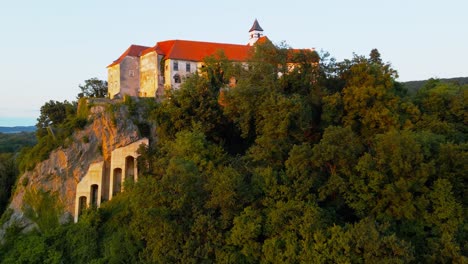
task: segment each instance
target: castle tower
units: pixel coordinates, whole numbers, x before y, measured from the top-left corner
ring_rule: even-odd
[[[253,25],[249,31],[250,38],[249,43],[248,45],[252,46],[259,38],[263,37],[263,31],[256,18],[253,24]]]

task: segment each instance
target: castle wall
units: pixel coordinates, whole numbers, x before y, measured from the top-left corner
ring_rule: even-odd
[[[120,64],[116,64],[111,67],[108,68],[108,93],[111,99],[117,94],[120,92]]]
[[[96,163],[92,163],[89,168],[88,171],[78,184],[76,189],[75,212],[74,218],[76,223],[78,219],[80,211],[80,197],[86,197],[86,203],[85,207],[90,207],[93,200],[93,185],[96,186],[97,184],[97,196],[95,197],[96,201],[96,206],[99,207],[101,203],[102,189],[103,188],[102,183],[105,167],[103,162],[98,162]]]
[[[157,97],[161,97],[164,96],[164,92],[165,76],[165,72],[164,65],[162,66],[160,65],[164,64],[164,59],[163,61],[164,56],[158,54],[157,58],[158,64],[158,70],[157,68],[158,74],[158,87],[156,93]]]
[[[172,70],[173,60],[169,59],[168,59],[164,61],[165,65],[164,66],[164,81],[165,79],[164,86],[164,90],[168,90],[172,89],[172,75],[173,71]]]
[[[139,67],[140,65],[138,57],[126,56],[120,64],[120,91],[121,95],[139,96],[138,95],[140,84],[140,74]]]
[[[148,139],[145,138],[140,140],[121,148],[116,149],[112,151],[111,156],[110,170],[109,193],[109,201],[115,195],[119,192],[123,190],[123,184],[126,178],[131,175],[136,182],[138,178],[137,163],[137,159],[138,155],[137,151],[141,144],[148,145],[149,143]],[[132,167],[129,167],[128,157],[133,159]]]
[[[169,59],[165,61],[165,82],[164,87],[167,89],[172,89],[176,90],[180,88],[180,86],[184,81],[184,80],[192,74],[197,73],[202,64],[201,62],[190,61],[182,60]],[[176,73],[181,80],[178,84],[175,77]],[[174,64],[178,64],[176,68]]]
[[[158,86],[158,65],[157,61],[158,57],[157,53],[154,51],[144,55],[140,57],[140,86],[139,97],[155,97]]]

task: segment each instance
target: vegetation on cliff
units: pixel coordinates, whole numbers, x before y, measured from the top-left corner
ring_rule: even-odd
[[[33,132],[23,132],[19,133],[14,133],[8,134],[0,133],[0,214],[3,213],[9,201],[12,191],[13,186],[17,178],[18,174],[16,155],[23,147],[29,147],[33,146],[36,142],[35,136]]]
[[[395,81],[397,73],[390,65],[381,61],[378,51],[374,49],[369,57],[359,56],[340,62],[318,57],[315,52],[296,52],[266,44],[258,47],[248,68],[228,61],[221,55],[207,59],[202,75],[194,75],[187,79],[182,88],[169,94],[169,99],[159,103],[129,100],[128,108],[146,109],[142,129],[156,123],[157,136],[149,147],[141,150],[139,182],[125,185],[124,191],[98,209],[90,208],[77,223],[44,227],[25,235],[11,227],[0,250],[0,258],[5,263],[345,263],[453,263],[464,263],[467,259],[466,175],[468,170],[467,117],[468,86],[430,81],[414,95],[408,95],[403,85]],[[227,89],[232,76],[238,81],[235,87]]]

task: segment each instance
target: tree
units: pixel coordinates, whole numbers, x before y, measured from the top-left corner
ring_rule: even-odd
[[[40,137],[46,135],[47,133],[46,129],[50,126],[54,126],[56,127],[61,124],[65,123],[67,116],[70,116],[75,113],[76,110],[74,105],[65,100],[64,102],[50,100],[50,101],[46,103],[42,106],[40,110],[41,114],[37,120],[39,122],[36,124],[37,130],[37,135]]]
[[[12,188],[14,184],[18,173],[17,166],[14,159],[13,155],[9,153],[0,153],[0,215],[2,214],[8,203],[11,194]]]
[[[103,98],[107,96],[108,92],[108,85],[107,81],[100,80],[97,78],[90,78],[92,79],[85,80],[85,84],[83,85],[80,84],[79,87],[82,92],[77,96],[80,98],[84,96],[91,97]]]

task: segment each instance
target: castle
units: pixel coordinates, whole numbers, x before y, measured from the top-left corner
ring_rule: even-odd
[[[263,30],[256,19],[249,31],[249,42],[245,45],[206,42],[182,40],[170,40],[159,42],[153,47],[148,47],[136,45],[132,45],[116,60],[108,66],[108,92],[111,99],[127,95],[137,97],[154,97],[163,96],[165,90],[178,89],[184,78],[199,71],[203,66],[203,60],[208,56],[215,54],[219,51],[223,51],[228,60],[240,62],[246,62],[251,51],[255,44],[270,41],[263,34]],[[84,209],[91,206],[99,207],[102,202],[107,201],[121,191],[125,180],[137,181],[138,177],[137,162],[138,155],[137,150],[141,144],[148,145],[148,139],[144,138],[138,141],[112,151],[110,162],[104,161],[91,164],[86,174],[77,185],[75,200],[75,222]],[[292,69],[295,63],[290,63]],[[291,50],[294,52],[302,50]]]
[[[132,45],[116,60],[108,66],[108,92],[111,99],[125,95],[140,97],[153,97],[162,96],[165,90],[174,89],[178,89],[186,76],[197,72],[203,65],[203,59],[208,56],[212,55],[221,50],[230,61],[245,62],[251,49],[257,41],[262,42],[268,40],[263,34],[263,30],[256,19],[249,31],[249,42],[245,45],[206,42],[182,40],[170,40],[157,42],[155,46],[151,47]]]
[[[111,99],[126,95],[138,97],[151,97],[162,96],[165,89],[178,89],[186,76],[196,73],[203,67],[203,59],[221,50],[229,60],[241,62],[245,62],[251,49],[257,41],[264,41],[268,39],[263,34],[263,30],[256,19],[249,32],[250,36],[249,43],[245,45],[179,40],[171,40],[159,42],[153,47],[148,47],[136,45],[132,45],[116,60],[108,66],[108,91]],[[137,160],[139,155],[137,151],[140,145],[149,145],[148,138],[144,138],[130,144],[112,151],[110,161],[104,161],[92,163],[84,177],[78,183],[76,188],[74,218],[76,223],[83,210],[89,207],[99,207],[101,203],[110,200],[117,194],[123,190],[123,183],[128,180],[137,182],[138,178]]]

